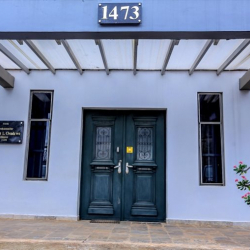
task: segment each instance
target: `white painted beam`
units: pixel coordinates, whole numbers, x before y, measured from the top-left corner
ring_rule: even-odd
[[[209,49],[213,42],[213,40],[208,40],[197,57],[195,61],[191,67],[189,71],[189,75],[193,75],[192,74],[205,55],[206,53]]]
[[[239,46],[227,59],[218,69],[217,71],[217,75],[219,75],[233,60],[248,46],[250,42],[250,39],[247,39],[243,41]]]
[[[166,68],[170,59],[172,53],[174,48],[174,46],[179,44],[179,40],[171,40],[170,44],[168,48],[168,50],[166,54],[166,55],[161,71],[161,75],[164,75],[166,70]]]
[[[30,73],[29,69],[17,58],[7,49],[0,43],[0,51],[13,62],[18,66],[24,71],[28,74]]]
[[[99,47],[99,48],[103,62],[105,69],[107,75],[109,75],[110,72],[109,71],[108,65],[106,57],[105,52],[102,41],[100,39],[96,39],[98,40],[95,40],[96,45],[100,46]]]
[[[45,57],[42,53],[35,45],[31,40],[25,40],[25,42],[27,45],[37,56],[48,68],[54,75],[56,72],[54,68],[50,63]]]
[[[0,67],[0,85],[4,88],[14,88],[14,82],[15,78],[1,66]]]
[[[21,45],[23,45],[23,40],[17,40],[17,42]]]
[[[220,40],[221,39],[215,39],[213,44],[216,46],[217,44],[218,46],[218,44]]]
[[[61,40],[61,42],[63,45],[68,54],[78,70],[81,75],[83,74],[83,71],[80,64],[70,46],[66,40]]]
[[[250,70],[248,70],[239,80],[239,89],[242,90],[250,90]]]

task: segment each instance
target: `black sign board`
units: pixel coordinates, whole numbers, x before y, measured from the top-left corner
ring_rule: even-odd
[[[0,143],[2,143],[21,144],[22,142],[24,126],[24,122],[22,121],[0,121]]]
[[[99,3],[98,8],[98,20],[99,24],[103,25],[112,24],[140,24],[142,21],[142,15],[141,11],[142,5],[141,3]]]

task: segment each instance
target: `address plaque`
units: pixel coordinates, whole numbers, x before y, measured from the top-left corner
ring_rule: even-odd
[[[142,13],[141,9],[142,5],[141,3],[99,3],[98,6],[98,20],[99,24],[103,25],[108,24],[140,24],[142,21],[142,16],[141,18]]]

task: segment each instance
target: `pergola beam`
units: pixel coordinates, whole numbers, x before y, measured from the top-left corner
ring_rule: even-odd
[[[133,74],[136,75],[137,71],[136,72],[137,68],[137,59],[138,43],[138,39],[133,39]]]
[[[95,41],[96,45],[98,45],[101,55],[105,69],[107,75],[109,75],[110,72],[109,71],[108,65],[106,57],[105,52],[102,41],[100,39],[96,39]]]
[[[250,42],[250,39],[247,39],[243,41],[239,46],[227,59],[218,69],[217,71],[217,75],[219,75],[233,60],[248,46]]]
[[[18,66],[24,71],[28,74],[30,73],[29,69],[18,59],[8,50],[0,43],[0,51],[13,62]]]
[[[161,75],[164,75],[166,70],[166,68],[170,59],[172,53],[174,48],[174,46],[179,44],[179,43],[178,39],[177,41],[175,40],[171,40],[170,44],[168,48],[168,50],[166,54],[166,55],[161,71]]]
[[[57,45],[61,45],[61,40],[55,40],[57,44]]]
[[[242,90],[250,90],[250,70],[248,70],[239,80],[239,89]]]
[[[66,40],[61,40],[61,42],[63,45],[68,54],[76,67],[81,75],[83,74],[83,71],[80,64],[77,59],[75,55],[70,46]]]
[[[23,40],[17,40],[17,42],[21,45],[23,45]]]
[[[213,42],[213,40],[208,40],[205,44],[201,51],[197,57],[195,61],[191,67],[189,71],[189,75],[193,75],[192,74],[205,55],[208,50],[212,44]]]
[[[14,82],[15,78],[9,73],[1,66],[0,67],[0,85],[4,88],[14,88]]]
[[[214,42],[215,47],[217,44],[218,46],[218,44],[220,40],[221,39],[215,39]]]
[[[56,72],[54,68],[50,63],[45,57],[42,53],[31,40],[25,40],[25,42],[27,45],[37,56],[48,68],[54,75]]]

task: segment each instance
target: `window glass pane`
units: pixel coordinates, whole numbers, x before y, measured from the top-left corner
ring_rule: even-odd
[[[40,119],[44,119],[42,118],[49,119],[51,118],[50,110],[51,104],[51,93],[33,93],[32,103],[32,107],[31,118]]]
[[[49,129],[50,123],[47,121],[31,121],[30,130],[29,152],[28,159],[27,174],[27,178],[46,178],[47,159],[48,153],[47,151],[49,135]]]
[[[99,160],[110,160],[111,158],[111,127],[97,127],[96,130],[96,159]]]
[[[211,94],[207,94],[205,95],[199,95],[200,107],[200,121],[203,122],[210,122],[212,121],[216,122],[220,122],[220,99],[218,94],[213,95]]]
[[[202,153],[201,151],[202,157],[202,177],[203,183],[222,183],[222,168],[221,145],[220,124],[201,124],[201,147]]]
[[[153,158],[153,129],[151,128],[141,127],[137,129],[137,160],[152,160]]]

